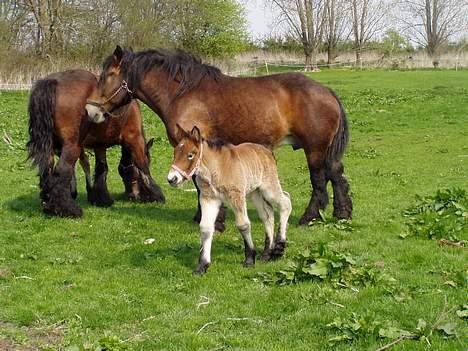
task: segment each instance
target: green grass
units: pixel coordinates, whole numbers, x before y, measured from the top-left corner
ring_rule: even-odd
[[[428,196],[443,188],[468,188],[468,71],[327,71],[310,75],[335,89],[342,98],[349,116],[351,140],[345,159],[345,169],[352,188],[354,216],[351,226],[320,224],[307,228],[298,227],[297,222],[309,199],[310,189],[304,154],[284,147],[276,151],[283,188],[291,194],[294,209],[290,221],[286,258],[272,263],[258,263],[254,269],[242,269],[243,245],[230,212],[225,233],[215,236],[212,253],[213,265],[202,278],[191,276],[198,257],[198,228],[190,222],[196,205],[196,193],[169,188],[165,179],[173,156],[162,123],[145,107],[144,117],[147,136],[157,138],[152,153],[152,173],[166,194],[167,203],[163,205],[129,203],[122,200],[123,187],[117,172],[118,148],[110,150],[109,187],[117,200],[111,209],[95,208],[86,203],[83,174],[78,168],[79,204],[84,208],[84,217],[79,220],[48,218],[41,213],[35,172],[26,162],[25,143],[27,139],[27,93],[0,92],[0,134],[9,136],[13,144],[0,143],[0,345],[14,345],[18,349],[94,349],[99,345],[110,349],[151,350],[373,350],[391,341],[362,332],[351,342],[328,343],[337,333],[326,326],[338,318],[348,320],[352,313],[413,332],[421,318],[431,325],[447,309],[444,321],[454,323],[458,337],[446,338],[436,332],[429,338],[434,350],[466,350],[467,322],[459,318],[452,307],[467,303],[466,275],[468,258],[466,249],[438,245],[437,241],[417,237],[399,238],[407,229],[402,211],[416,203],[415,195]],[[394,278],[399,298],[392,297],[383,285],[373,284],[355,289],[337,287],[329,281],[306,281],[284,286],[262,284],[258,272],[272,273],[286,269],[289,260],[308,248],[316,248],[318,243],[326,243],[336,251],[348,254]],[[425,341],[405,340],[391,350],[424,350],[429,345]],[[263,230],[255,212],[250,211],[256,245],[263,246]],[[146,238],[156,238],[154,245],[143,245]],[[468,240],[467,232],[458,234],[461,239]],[[331,218],[330,207],[324,215]]]

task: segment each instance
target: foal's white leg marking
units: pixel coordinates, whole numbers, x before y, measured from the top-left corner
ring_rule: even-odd
[[[265,228],[265,235],[269,245],[269,250],[273,249],[274,245],[274,213],[273,209],[269,203],[265,201],[261,194],[259,190],[257,190],[250,194],[250,199],[251,197],[253,203],[257,210],[259,216]]]
[[[220,199],[208,199],[201,196],[200,201],[201,211],[202,215],[200,223],[200,238],[201,242],[200,253],[200,263],[207,264],[211,264],[211,247],[213,235],[215,227],[215,223],[219,210],[221,203]]]

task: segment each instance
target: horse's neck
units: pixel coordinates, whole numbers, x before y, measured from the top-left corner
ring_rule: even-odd
[[[137,97],[147,105],[165,121],[168,117],[171,103],[174,97],[174,93],[177,88],[177,84],[168,78],[168,74],[163,70],[159,68],[153,68],[146,73],[139,85],[137,93]]]

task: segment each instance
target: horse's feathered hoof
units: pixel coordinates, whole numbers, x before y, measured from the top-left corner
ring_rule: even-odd
[[[201,275],[205,274],[210,264],[208,263],[200,263],[197,267],[197,268],[193,270],[193,275],[197,276],[201,276]]]
[[[284,241],[278,241],[275,243],[275,247],[273,249],[271,253],[271,257],[274,259],[277,259],[283,256],[285,251],[286,246],[286,242]]]

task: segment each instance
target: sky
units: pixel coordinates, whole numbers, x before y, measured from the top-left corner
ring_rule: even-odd
[[[248,28],[251,34],[253,39],[257,39],[269,34],[272,30],[273,14],[271,9],[271,5],[266,5],[266,0],[244,0],[244,2],[247,14]]]

